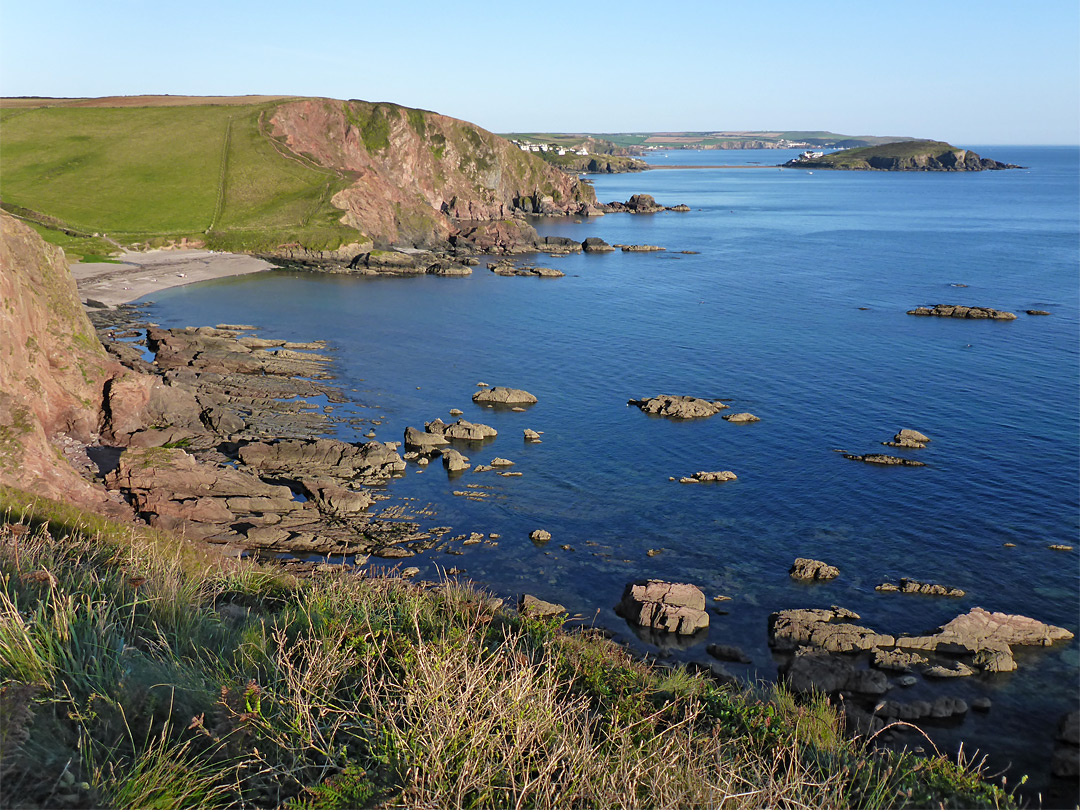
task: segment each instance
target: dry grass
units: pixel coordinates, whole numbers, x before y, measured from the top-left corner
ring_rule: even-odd
[[[0,799],[5,807],[274,807],[305,808],[394,807],[621,808],[648,807],[755,808],[1011,806],[1011,798],[946,760],[876,755],[843,738],[836,713],[823,701],[800,703],[781,691],[734,693],[686,672],[649,669],[604,639],[565,634],[555,625],[495,611],[483,593],[454,583],[426,591],[397,579],[360,577],[343,572],[302,582],[279,577],[271,568],[200,561],[161,535],[76,517],[75,513],[0,490],[0,498],[35,530],[18,536],[0,520],[0,704],[6,720],[0,738]]]

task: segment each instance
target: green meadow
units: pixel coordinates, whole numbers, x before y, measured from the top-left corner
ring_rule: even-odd
[[[245,106],[48,107],[0,111],[0,160],[4,207],[38,223],[47,240],[78,252],[82,246],[62,243],[67,239],[103,234],[123,245],[148,242],[153,245],[180,238],[201,239],[214,249],[260,250],[296,240],[311,248],[331,248],[361,238],[358,232],[337,222],[341,214],[329,201],[347,182],[336,173],[295,155],[269,137],[263,125],[276,103]]]

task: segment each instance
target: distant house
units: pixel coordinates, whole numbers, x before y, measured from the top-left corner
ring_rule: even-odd
[[[573,151],[575,152],[573,153],[580,156],[587,156],[589,153],[586,147],[583,146]]]
[[[556,150],[556,154],[559,156],[564,156],[566,153],[566,149],[559,146]]]
[[[824,153],[815,151],[807,150],[800,154],[798,160],[815,160],[823,157]]]

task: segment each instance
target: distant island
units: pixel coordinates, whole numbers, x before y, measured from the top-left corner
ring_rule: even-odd
[[[864,147],[847,149],[828,154],[809,151],[782,165],[791,168],[850,170],[903,171],[977,171],[1010,169],[1023,167],[980,157],[976,152],[956,147],[944,142],[929,140],[910,140]]]

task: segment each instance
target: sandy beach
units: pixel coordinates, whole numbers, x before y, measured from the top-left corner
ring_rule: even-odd
[[[217,252],[206,250],[157,250],[146,252],[125,252],[121,257],[120,264],[104,263],[72,264],[71,269],[76,282],[81,300],[97,302],[110,307],[129,302],[164,289],[209,280],[264,271],[273,267],[270,263],[249,255]]]

